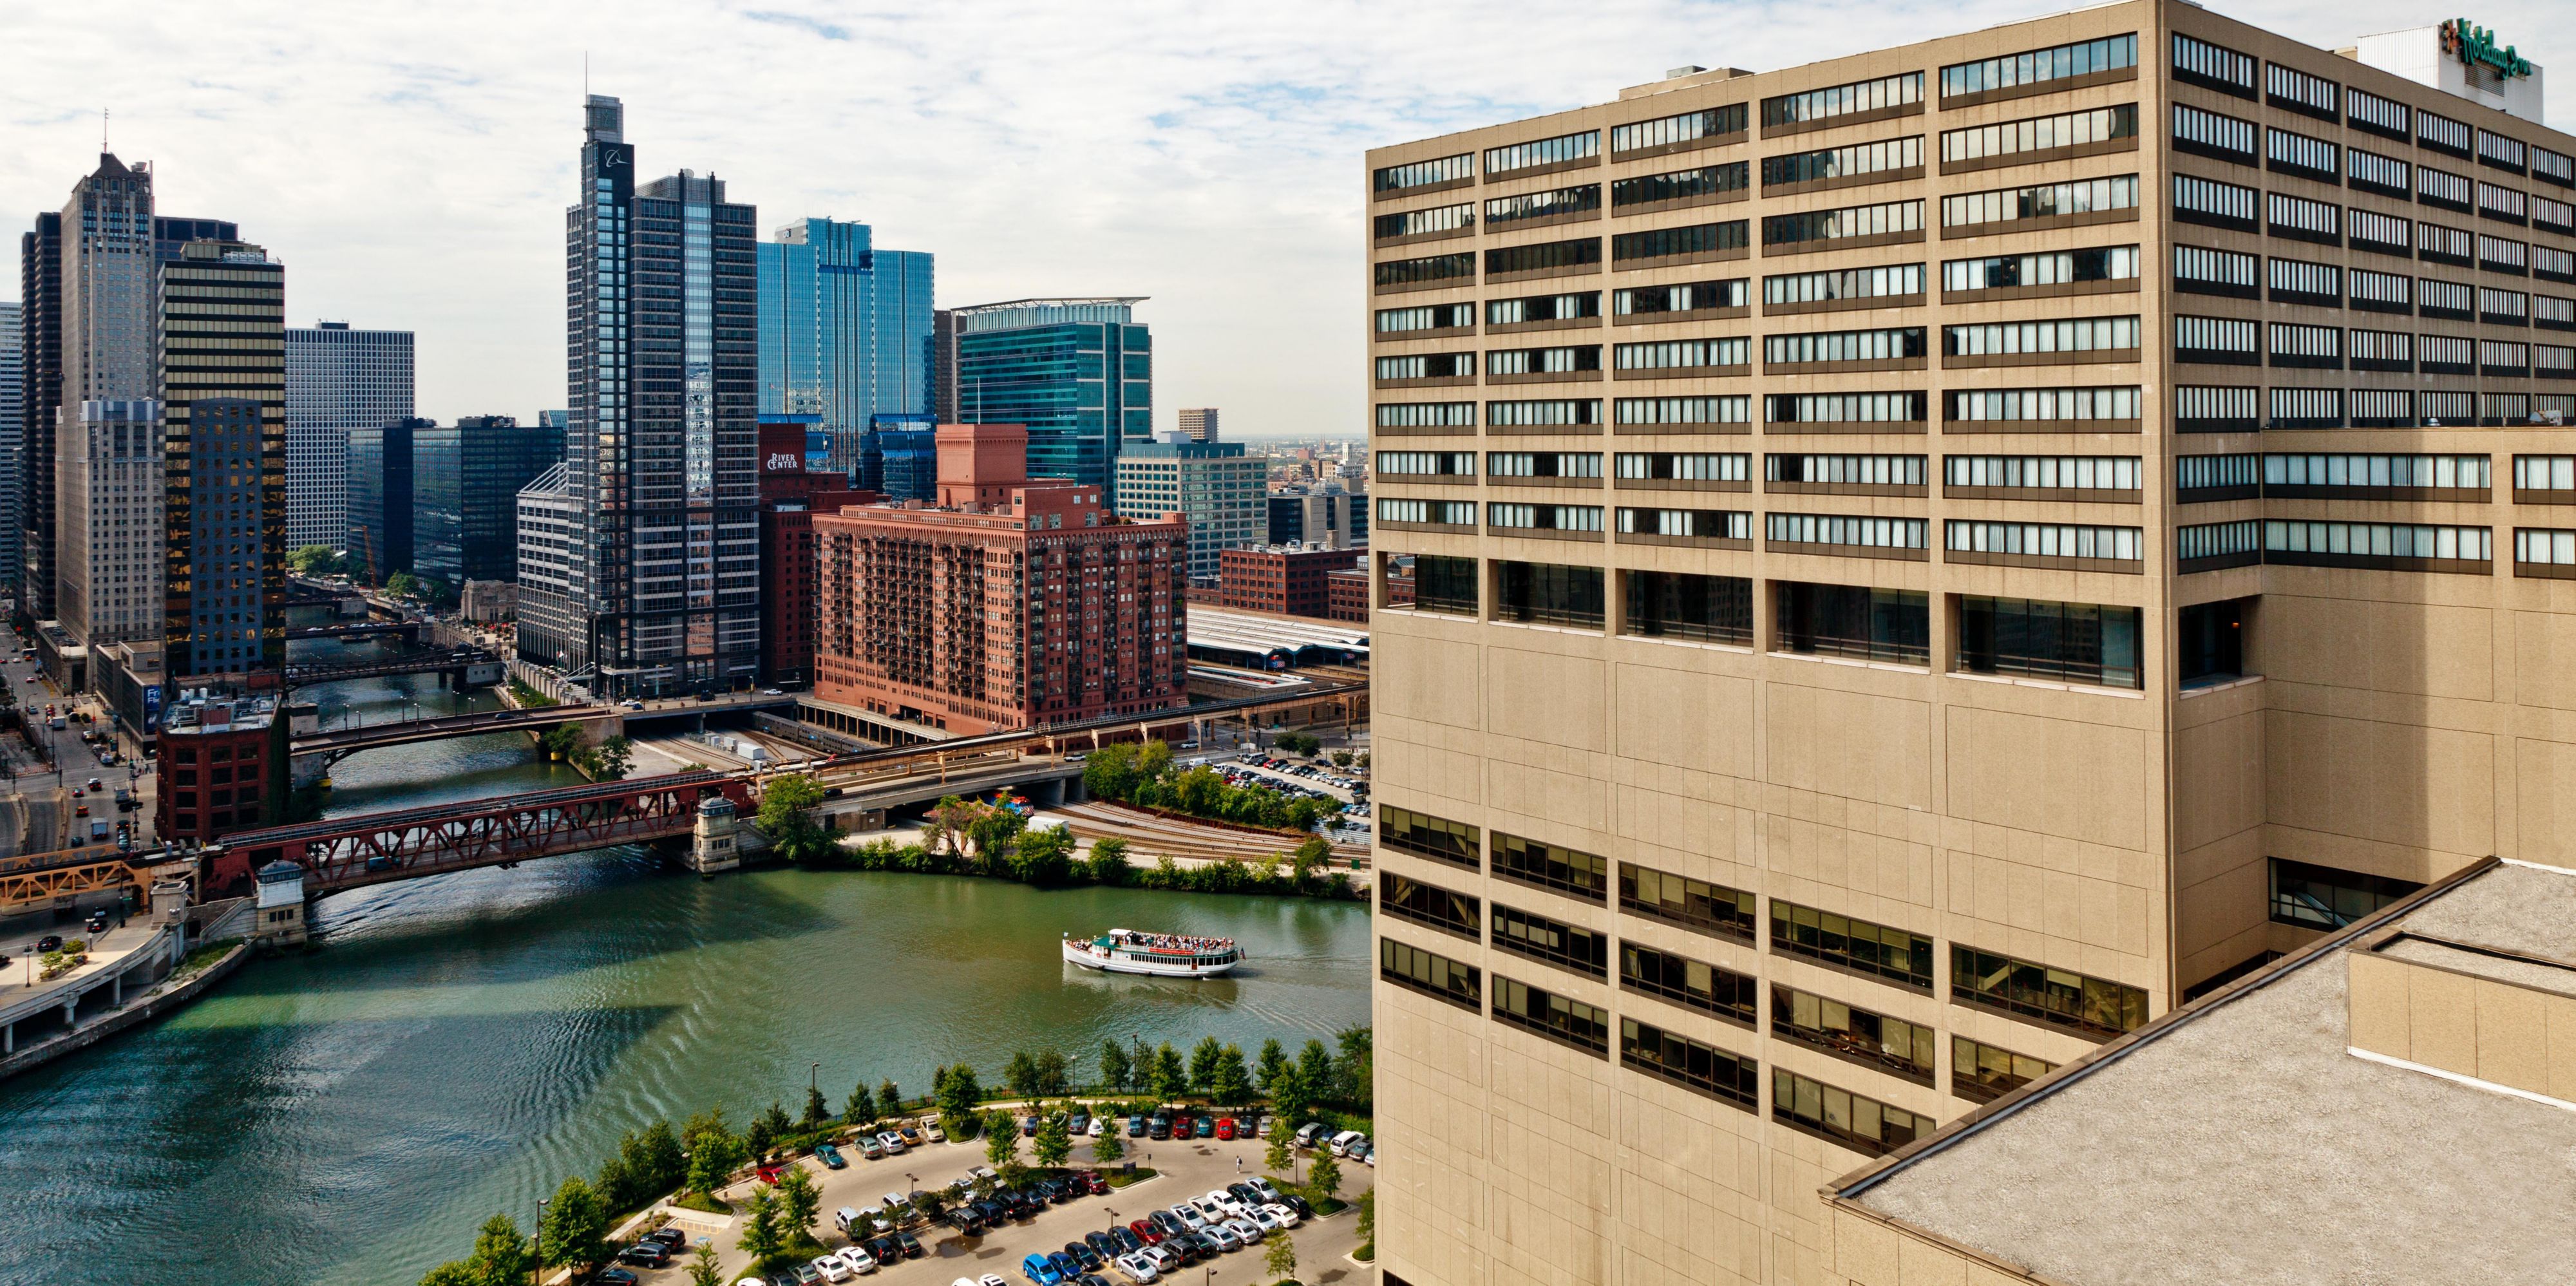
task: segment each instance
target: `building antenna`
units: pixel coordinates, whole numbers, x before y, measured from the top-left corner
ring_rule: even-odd
[[[105,153],[111,150],[109,144],[109,127],[110,109],[102,108],[102,137],[101,152]]]

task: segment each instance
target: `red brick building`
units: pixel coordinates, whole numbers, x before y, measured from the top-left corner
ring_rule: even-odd
[[[1366,571],[1354,569],[1330,571],[1327,576],[1329,618],[1337,621],[1365,623],[1368,619],[1370,608],[1370,578]]]
[[[286,728],[274,698],[238,694],[186,700],[164,714],[158,737],[155,831],[161,840],[208,844],[236,831],[261,827],[276,818],[286,796]],[[249,876],[248,866],[213,873],[211,887],[226,887]]]
[[[1361,555],[1350,549],[1297,549],[1271,547],[1224,550],[1220,557],[1220,602],[1230,608],[1332,620],[1329,576],[1335,572],[1353,569]]]
[[[1187,660],[1181,606],[1187,583],[1188,531],[1180,514],[1149,522],[1123,521],[1104,508],[1096,484],[1026,478],[1026,429],[1019,425],[942,425],[937,432],[939,481],[937,505],[859,505],[814,515],[820,582],[815,692],[817,699],[962,734],[1169,708],[1184,702]]]
[[[884,499],[879,492],[848,490],[846,474],[806,472],[806,424],[800,423],[762,423],[759,428],[760,546],[762,585],[761,681],[770,686],[803,686],[813,682],[818,588],[813,520],[814,514]]]

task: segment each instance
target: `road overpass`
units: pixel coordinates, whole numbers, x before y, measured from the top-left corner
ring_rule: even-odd
[[[351,728],[322,731],[293,739],[290,755],[295,762],[298,783],[320,776],[332,764],[361,751],[499,732],[536,732],[567,724],[617,721],[624,712],[606,707],[562,705],[494,711],[429,719],[390,721]]]
[[[334,625],[291,627],[286,630],[285,637],[289,642],[323,638],[399,636],[417,641],[425,628],[423,622],[413,621],[356,621]]]
[[[411,652],[349,661],[289,663],[285,670],[286,683],[293,688],[325,683],[368,678],[427,673],[453,674],[455,687],[488,686],[501,682],[504,668],[498,655],[479,650]]]

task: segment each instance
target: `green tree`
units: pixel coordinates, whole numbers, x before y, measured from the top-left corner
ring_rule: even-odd
[[[1289,1063],[1277,1038],[1266,1038],[1260,1048],[1255,1065],[1256,1084],[1265,1094],[1270,1092]]]
[[[1297,1265],[1297,1258],[1293,1243],[1284,1230],[1272,1229],[1264,1239],[1265,1254],[1264,1261],[1266,1270],[1276,1279],[1284,1279],[1293,1276]]]
[[[792,1124],[782,1106],[776,1099],[757,1116],[745,1132],[745,1141],[755,1160],[766,1160],[791,1130]]]
[[[1337,1033],[1338,1056],[1333,1060],[1334,1097],[1355,1112],[1366,1114],[1370,1111],[1373,1097],[1373,1030],[1365,1026],[1356,1026]]]
[[[987,1164],[997,1169],[1016,1160],[1019,1132],[1017,1124],[1008,1112],[996,1110],[984,1117]]]
[[[1013,844],[1025,829],[1025,818],[1015,811],[1007,808],[990,807],[982,809],[966,829],[977,858],[987,873],[999,875],[1010,874],[1009,861]]]
[[[900,1114],[903,1109],[903,1102],[896,1083],[888,1078],[880,1081],[877,1092],[877,1099],[880,1111],[889,1116]]]
[[[1005,1074],[1005,1084],[1013,1095],[1024,1100],[1033,1100],[1039,1094],[1036,1061],[1026,1050],[1014,1052],[1006,1065]]]
[[[809,1091],[803,1113],[797,1122],[800,1132],[810,1133],[822,1129],[831,1119],[827,1101],[817,1085],[809,1083]]]
[[[698,1245],[688,1265],[690,1286],[724,1286],[718,1256],[711,1242],[702,1241]]]
[[[1142,777],[1158,780],[1168,775],[1172,767],[1174,756],[1172,747],[1166,742],[1157,739],[1145,742],[1139,750],[1137,757],[1137,769]]]
[[[1285,1175],[1293,1173],[1295,1158],[1293,1143],[1293,1130],[1288,1122],[1281,1120],[1275,1124],[1266,1149],[1264,1161],[1267,1170],[1273,1175]]]
[[[635,1139],[634,1132],[628,1131],[621,1146],[621,1153],[605,1158],[590,1184],[605,1206],[614,1211],[623,1211],[644,1203],[635,1195],[643,1190],[642,1184],[634,1177],[631,1163],[625,1154],[626,1145],[631,1145]]]
[[[868,1086],[863,1081],[856,1084],[845,1101],[842,1119],[844,1125],[856,1129],[872,1124],[877,1118],[875,1103]]]
[[[1278,1076],[1272,1079],[1268,1091],[1275,1112],[1284,1128],[1293,1130],[1297,1126],[1305,1123],[1313,1108],[1313,1092],[1307,1079],[1296,1063],[1286,1063]]]
[[[1195,816],[1219,816],[1227,787],[1223,779],[1204,765],[1189,769],[1180,775],[1174,785],[1177,806],[1182,811]]]
[[[1374,1198],[1376,1190],[1373,1186],[1355,1198],[1356,1209],[1355,1230],[1364,1247],[1373,1247],[1374,1237]]]
[[[309,545],[298,548],[287,555],[288,566],[298,574],[310,577],[322,577],[343,571],[343,563],[339,554],[328,546]]]
[[[1327,1149],[1318,1148],[1308,1170],[1307,1185],[1309,1196],[1320,1204],[1325,1199],[1336,1199],[1343,1179],[1337,1161]]]
[[[792,773],[770,779],[764,787],[754,825],[783,859],[801,864],[831,856],[837,847],[835,830],[816,821],[811,814],[825,799],[825,787],[808,774]]]
[[[1213,1101],[1225,1106],[1239,1106],[1249,1102],[1255,1096],[1243,1054],[1237,1045],[1228,1044],[1221,1051],[1212,1073],[1209,1092]]]
[[[1126,1153],[1122,1130],[1114,1123],[1104,1127],[1100,1135],[1091,1142],[1095,1161],[1105,1165],[1121,1160]]]
[[[1069,1123],[1063,1113],[1050,1113],[1041,1121],[1032,1140],[1032,1155],[1038,1166],[1050,1169],[1062,1167],[1070,1155],[1072,1144]]]
[[[947,1069],[946,1076],[935,1085],[935,1098],[944,1132],[955,1138],[971,1137],[977,1121],[977,1112],[983,1093],[971,1065],[959,1064]]]
[[[1309,1039],[1301,1049],[1298,1058],[1298,1069],[1310,1093],[1318,1099],[1333,1098],[1334,1072],[1332,1056],[1320,1040]]]
[[[387,595],[398,598],[418,598],[424,595],[426,588],[423,582],[409,571],[396,571],[383,583]]]
[[[742,1232],[737,1246],[750,1255],[756,1267],[781,1251],[784,1247],[778,1199],[767,1185],[756,1185],[743,1208]]]
[[[628,775],[632,765],[632,741],[621,735],[607,738],[589,752],[587,760],[579,766],[595,779],[602,781],[621,781]]]
[[[1035,1056],[1035,1077],[1041,1095],[1064,1095],[1071,1092],[1072,1068],[1066,1056],[1059,1051],[1047,1049]]]
[[[1133,872],[1129,862],[1129,843],[1115,836],[1093,840],[1085,866],[1085,875],[1094,884],[1109,887],[1121,887],[1131,880]]]
[[[656,1121],[647,1127],[630,1153],[622,1141],[620,1159],[624,1160],[641,1193],[635,1201],[614,1204],[612,1208],[620,1211],[642,1205],[679,1187],[686,1178],[687,1159],[679,1137],[667,1121]]]
[[[744,1141],[729,1130],[720,1108],[691,1119],[681,1135],[688,1155],[684,1182],[690,1192],[710,1195],[728,1181],[731,1174],[749,1159],[749,1150]]]
[[[1155,1092],[1158,1098],[1165,1101],[1175,1101],[1183,1097],[1189,1090],[1188,1072],[1183,1057],[1167,1042],[1158,1047],[1154,1055],[1155,1064],[1152,1078]]]
[[[1095,798],[1124,802],[1132,798],[1139,779],[1137,748],[1132,745],[1120,743],[1098,748],[1088,755],[1084,763],[1083,778],[1086,791]]]
[[[810,1171],[800,1164],[789,1164],[780,1174],[778,1189],[779,1216],[786,1243],[792,1245],[811,1240],[821,1198]]]
[[[1212,1091],[1216,1068],[1222,1057],[1222,1045],[1213,1035],[1203,1037],[1193,1049],[1189,1063],[1189,1080],[1191,1087],[1204,1095]]]
[[[604,1239],[610,1225],[610,1213],[598,1192],[580,1177],[567,1177],[544,1207],[539,1233],[539,1257],[546,1267],[575,1267],[603,1262],[609,1254]]]
[[[419,1286],[480,1286],[481,1280],[470,1261],[448,1261],[438,1265],[423,1277]]]
[[[1102,1086],[1110,1088],[1123,1088],[1129,1085],[1133,1070],[1127,1049],[1114,1038],[1104,1039],[1098,1063]]]
[[[481,1226],[469,1264],[479,1280],[492,1286],[513,1286],[534,1270],[532,1249],[510,1216],[497,1213]]]
[[[1336,749],[1330,756],[1332,762],[1338,767],[1348,768],[1354,763],[1354,756],[1352,752],[1346,749]]]
[[[1076,842],[1068,828],[1057,825],[1021,832],[1012,846],[1010,861],[1012,877],[1033,886],[1048,887],[1065,883],[1074,869],[1073,854]]]

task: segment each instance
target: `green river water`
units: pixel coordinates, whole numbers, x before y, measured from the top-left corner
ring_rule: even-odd
[[[813,1063],[834,1108],[859,1078],[921,1093],[935,1064],[968,1061],[992,1084],[1012,1050],[1053,1047],[1086,1059],[1107,1038],[1188,1045],[1207,1033],[1254,1048],[1266,1036],[1294,1045],[1367,1020],[1368,913],[1355,904],[1088,889],[1042,892],[997,881],[766,869],[700,881],[635,850],[611,850],[356,891],[320,903],[321,950],[254,962],[189,1011],[0,1085],[0,1283],[59,1284],[116,1276],[171,1282],[408,1286],[439,1260],[463,1255],[476,1225],[497,1210],[528,1218],[564,1174],[591,1171],[625,1129],[721,1103],[738,1122],[776,1097],[798,1111]],[[567,771],[533,763],[522,738],[507,734],[364,754],[339,766],[332,815],[568,783]],[[1114,925],[1234,936],[1249,958],[1238,977],[1196,983],[1087,975],[1060,962],[1058,935]],[[317,688],[328,722],[446,712],[454,699],[425,676]]]

